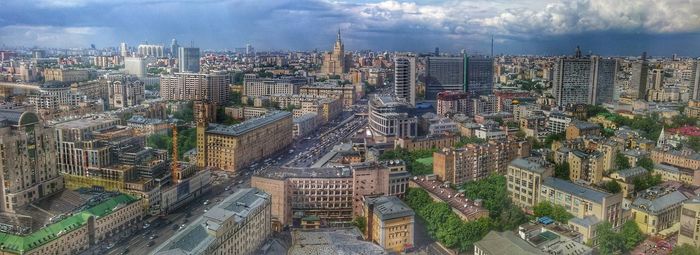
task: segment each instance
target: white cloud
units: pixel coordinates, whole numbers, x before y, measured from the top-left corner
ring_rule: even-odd
[[[13,25],[0,27],[0,41],[9,45],[21,45],[30,46],[27,44],[33,44],[48,47],[63,47],[67,48],[74,47],[86,47],[97,40],[102,41],[107,41],[111,36],[110,29],[101,27],[69,27],[47,26]]]

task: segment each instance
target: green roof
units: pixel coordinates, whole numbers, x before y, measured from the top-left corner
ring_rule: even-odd
[[[22,254],[49,242],[82,226],[87,223],[88,219],[92,217],[100,218],[109,214],[120,204],[129,204],[139,199],[129,195],[121,194],[90,208],[70,216],[60,221],[38,230],[26,236],[22,236],[5,233],[0,233],[0,250],[11,253]]]
[[[417,159],[415,160],[418,162],[425,165],[432,165],[433,163],[433,157],[431,156],[432,157],[428,157]]]

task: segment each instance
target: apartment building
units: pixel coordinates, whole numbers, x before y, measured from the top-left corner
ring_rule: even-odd
[[[254,97],[277,95],[281,94],[286,95],[298,94],[301,86],[308,84],[308,77],[296,77],[292,76],[288,77],[270,78],[261,78],[254,74],[247,74],[244,76],[243,89],[243,96]]]
[[[405,193],[408,189],[408,185],[410,174],[406,169],[404,162],[397,160],[382,162],[370,162],[355,164],[351,165],[353,180],[353,215],[362,215],[362,202],[366,196],[376,196],[381,195],[396,196],[402,198]]]
[[[197,165],[201,167],[212,166],[228,171],[237,171],[252,164],[257,161],[284,149],[291,144],[293,137],[293,127],[292,114],[288,112],[275,111],[258,118],[251,119],[235,125],[210,124],[199,117],[197,121]]]
[[[230,99],[230,94],[229,85],[231,82],[231,76],[227,74],[219,73],[199,74],[201,73],[175,73],[174,75],[160,76],[160,95],[164,100],[203,101],[208,101],[220,105],[226,104]]]
[[[343,102],[343,106],[347,108],[351,106],[355,103],[356,99],[355,94],[355,86],[351,84],[339,84],[334,81],[329,82],[318,82],[308,85],[301,86],[299,90],[299,94],[304,95],[308,95],[325,97],[330,98],[339,99]]]
[[[549,115],[547,124],[548,130],[551,134],[557,134],[566,132],[566,129],[571,122],[573,118],[560,112],[553,112]]]
[[[570,213],[574,216],[568,223],[573,229],[582,234],[582,241],[587,242],[592,239],[595,239],[595,230],[596,226],[604,221],[610,222],[614,228],[621,226],[622,222],[622,203],[623,197],[621,193],[616,194],[612,194],[586,186],[573,183],[569,181],[551,177],[545,177],[540,190],[540,201],[545,201],[562,206]]]
[[[679,150],[662,148],[659,148],[651,150],[650,157],[655,163],[668,165],[684,169],[689,172],[686,174],[692,176],[692,185],[700,186],[700,153],[697,153],[690,149],[683,149]]]
[[[89,70],[68,69],[54,68],[49,68],[44,70],[44,80],[47,81],[70,82],[76,82],[87,81],[89,78]]]
[[[469,112],[470,101],[469,98],[469,94],[465,92],[445,91],[437,93],[437,115],[439,116],[446,117],[450,114],[455,114],[460,113],[465,114]]]
[[[138,80],[136,81],[114,81],[108,83],[108,89],[109,105],[111,109],[123,108],[128,107],[139,105],[145,100],[145,86],[143,82]]]
[[[604,166],[604,154],[598,151],[583,151],[576,149],[568,153],[567,161],[570,167],[569,178],[573,181],[581,181],[590,184],[597,184],[601,182],[605,171]]]
[[[569,124],[566,128],[566,140],[572,140],[584,136],[600,136],[601,132],[601,127],[597,124],[588,122],[573,120]]]
[[[539,203],[540,188],[544,178],[552,176],[553,169],[542,165],[534,161],[526,159],[515,159],[508,164],[507,176],[507,190],[513,204],[519,207],[526,212],[532,212],[532,208]]]
[[[452,147],[460,141],[460,137],[455,135],[437,135],[435,136],[420,137],[408,138],[398,138],[395,142],[395,148],[400,148],[405,149],[409,151],[422,150],[426,150],[436,148],[441,148]]]
[[[529,151],[525,154],[519,154],[519,143],[515,141],[492,141],[482,144],[468,144],[461,148],[444,148],[437,152],[433,153],[433,171],[441,181],[448,181],[452,183],[459,184],[469,181],[482,179],[495,172],[500,173],[506,173],[507,166],[515,157],[529,155]]]
[[[272,232],[271,219],[271,199],[270,195],[256,188],[244,188],[227,197],[220,203],[214,206],[184,229],[177,232],[149,254],[155,255],[176,254],[225,254],[236,255],[255,254],[270,236]]]
[[[56,144],[54,130],[41,121],[37,115],[29,111],[1,109],[0,114],[0,212],[13,212],[20,207],[49,196],[63,189],[64,185],[63,179],[56,164]]]

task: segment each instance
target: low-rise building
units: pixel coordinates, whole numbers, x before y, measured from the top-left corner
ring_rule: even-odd
[[[445,148],[452,147],[460,141],[460,137],[455,135],[439,135],[437,136],[432,136],[409,138],[398,138],[395,142],[395,148],[400,148],[405,149],[409,151],[422,150],[427,150],[435,148]]]
[[[226,198],[220,203],[213,207],[183,230],[177,232],[152,252],[153,255],[180,254],[254,254],[271,234],[271,199],[269,194],[254,188],[248,188],[240,190]]]
[[[552,169],[541,165],[536,162],[525,159],[515,159],[508,164],[507,177],[507,188],[510,199],[515,205],[527,212],[532,212],[532,208],[539,203],[540,189],[543,179],[552,175]]]
[[[681,167],[674,166],[662,163],[658,164],[654,164],[654,170],[653,168],[655,174],[660,174],[663,181],[676,181],[692,185],[694,178],[694,171],[690,169]]]
[[[489,217],[489,211],[482,206],[482,201],[478,199],[476,200],[471,200],[465,197],[464,194],[453,189],[446,184],[436,179],[434,175],[428,175],[426,176],[414,176],[410,182],[410,186],[424,189],[434,201],[447,203],[452,209],[452,211],[464,221],[474,221],[485,217]]]
[[[594,123],[587,122],[575,120],[572,120],[566,128],[566,140],[572,140],[584,136],[599,136],[601,133],[601,129],[599,125]]]
[[[54,68],[44,69],[44,80],[47,81],[72,82],[76,82],[85,81],[89,79],[89,71],[85,69],[68,69]]]
[[[364,215],[367,220],[366,235],[367,239],[378,244],[387,250],[399,253],[413,247],[414,243],[414,230],[415,212],[396,196],[381,196],[379,197],[365,197],[364,202]]]
[[[655,186],[643,191],[632,203],[630,207],[632,212],[631,219],[635,221],[642,232],[646,234],[657,235],[677,224],[680,220],[682,203],[688,199],[683,193],[677,190],[671,189],[661,186]]]
[[[630,168],[621,170],[611,173],[607,179],[614,180],[619,184],[622,190],[623,196],[626,198],[630,197],[635,190],[634,179],[640,177],[641,177],[646,175],[650,173],[644,168],[640,167],[634,167]]]

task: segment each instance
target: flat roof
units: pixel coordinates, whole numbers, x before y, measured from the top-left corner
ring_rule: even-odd
[[[314,168],[300,167],[296,168],[292,167],[271,167],[254,175],[254,176],[271,179],[284,180],[290,178],[352,178],[352,171],[348,168],[338,168],[332,167]]]
[[[57,129],[74,129],[78,128],[80,129],[106,124],[115,124],[119,122],[119,119],[108,117],[86,117],[88,118],[83,118],[71,120],[55,124],[54,127]]]
[[[543,186],[544,185],[563,192],[592,201],[599,203],[602,203],[605,198],[612,195],[612,194],[597,190],[584,186],[572,183],[572,182],[561,179],[550,177],[546,177],[543,182]]]
[[[338,254],[386,254],[385,250],[375,243],[363,240],[361,232],[356,228],[337,228],[313,230],[293,230],[291,234],[292,236],[292,244],[287,253],[289,255],[315,255]]]
[[[373,212],[382,220],[389,220],[402,217],[413,216],[415,215],[414,211],[396,196],[381,196],[379,197],[365,198],[365,205],[368,206],[372,204],[375,206]]]
[[[533,254],[541,255],[548,254],[541,251],[520,238],[516,234],[511,231],[501,232],[491,231],[481,240],[473,244],[487,254]]]
[[[211,124],[206,132],[213,134],[217,134],[233,136],[239,136],[264,126],[270,124],[287,117],[292,116],[291,112],[281,111],[274,111],[266,114],[258,118],[251,119],[238,124],[227,126],[229,125]]]
[[[526,159],[520,158],[510,161],[510,165],[516,167],[520,169],[526,170],[531,172],[535,172],[541,174],[543,173],[547,170],[539,164],[535,162]]]

